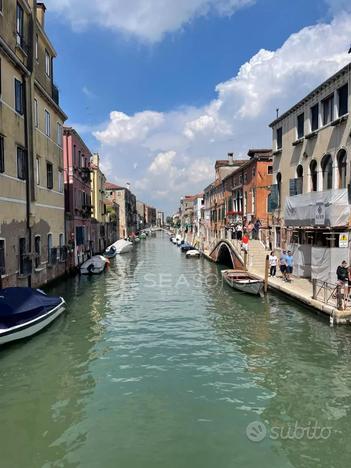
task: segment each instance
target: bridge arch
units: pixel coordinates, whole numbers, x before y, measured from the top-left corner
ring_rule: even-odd
[[[231,244],[227,240],[223,240],[218,243],[211,254],[212,259],[217,263],[221,264],[231,269],[235,268],[243,269],[243,262],[241,258],[236,254],[235,250]]]

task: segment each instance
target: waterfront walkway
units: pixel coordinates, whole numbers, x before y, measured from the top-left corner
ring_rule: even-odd
[[[298,278],[294,277],[290,283],[283,280],[278,267],[277,276],[273,278],[269,277],[268,282],[269,288],[286,295],[299,302],[309,307],[316,312],[330,318],[331,323],[342,324],[351,324],[351,308],[349,307],[344,310],[338,310],[336,301],[333,297],[332,291],[326,292],[328,300],[324,302],[322,296],[324,295],[322,290],[321,299],[313,299],[313,286],[311,281],[306,278]],[[252,241],[251,239],[250,244],[247,265],[248,271],[256,277],[264,280],[265,276],[265,259],[268,252],[260,241]],[[240,248],[240,242],[236,240],[226,240],[226,244],[230,244],[234,253],[237,257],[242,255]],[[212,261],[215,259],[211,256],[216,243],[213,243],[210,248],[204,249],[203,254]],[[218,240],[217,245],[222,241]]]

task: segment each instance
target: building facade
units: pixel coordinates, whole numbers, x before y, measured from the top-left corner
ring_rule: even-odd
[[[59,106],[59,94],[54,82],[53,62],[56,56],[56,52],[45,31],[45,5],[33,0],[1,0],[0,27],[0,213],[0,287],[13,286],[39,286],[65,273],[67,249],[65,245],[64,190],[62,134],[63,124],[67,117]]]
[[[157,216],[156,209],[153,207],[146,205],[146,227],[151,227],[156,226],[157,222]]]
[[[66,226],[66,234],[67,242],[70,247],[70,256],[71,262],[70,266],[77,266],[83,263],[89,256],[98,251],[99,246],[94,236],[92,236],[92,214],[91,187],[91,175],[90,162],[92,158],[92,154],[76,131],[70,127],[65,127],[63,134],[64,162],[65,204]]]
[[[350,108],[351,65],[348,65],[322,84],[271,124],[273,135],[274,160],[273,169],[275,208],[273,213],[274,235],[274,243],[277,248],[290,248],[294,253],[296,275],[335,282],[335,268],[342,259],[349,261],[349,240],[350,222],[349,202],[351,147],[350,133],[351,129]]]
[[[124,238],[128,237],[137,231],[137,220],[136,197],[128,188],[119,186],[108,182],[106,182],[105,189],[105,198],[110,201],[114,201],[119,207],[119,237]]]
[[[165,224],[165,215],[163,211],[157,211],[157,226],[159,227],[163,227]]]

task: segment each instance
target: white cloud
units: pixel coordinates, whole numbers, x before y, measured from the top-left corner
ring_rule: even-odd
[[[82,91],[85,96],[91,99],[97,98],[96,97],[96,95],[85,85],[84,87],[83,85]]]
[[[194,18],[208,14],[215,14],[225,16],[232,15],[235,11],[248,5],[253,4],[255,0],[127,0],[100,0],[96,1],[76,0],[46,0],[46,4],[51,11],[56,11],[71,23],[74,29],[84,29],[90,24],[96,24],[102,27],[138,37],[139,39],[151,42],[159,41],[166,33],[176,31]]]
[[[146,138],[150,132],[161,125],[164,118],[162,113],[147,111],[137,113],[131,117],[121,112],[114,111],[110,113],[110,122],[105,130],[95,132],[94,136],[100,141],[111,145],[123,142],[134,141],[140,141]]]
[[[101,144],[100,152],[110,164],[111,177],[115,176],[116,183],[131,180],[139,198],[148,200],[167,209],[174,208],[181,195],[198,192],[213,179],[213,166],[216,158],[224,158],[228,151],[234,151],[237,157],[246,154],[250,147],[269,147],[271,143],[271,132],[267,125],[275,118],[276,107],[282,113],[325,79],[349,62],[350,57],[347,53],[350,39],[351,15],[343,14],[327,24],[319,24],[306,28],[290,36],[280,48],[274,51],[261,50],[242,66],[236,75],[216,87],[217,97],[202,108],[186,107],[166,113],[147,111],[130,116],[119,112],[112,112],[105,128],[95,133]]]

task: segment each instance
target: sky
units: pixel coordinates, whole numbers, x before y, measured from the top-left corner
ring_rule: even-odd
[[[347,0],[196,0],[103,0],[94,3],[82,0],[46,0],[46,30],[58,53],[55,63],[55,81],[60,90],[60,103],[69,118],[66,124],[75,127],[92,151],[99,152],[102,160],[102,168],[109,181],[122,185],[129,183],[137,198],[169,213],[176,211],[181,196],[199,192],[213,180],[215,159],[226,159],[228,152],[234,152],[236,158],[245,158],[250,148],[271,147],[272,134],[268,126],[275,117],[277,107],[282,113],[324,80],[351,61],[351,56],[347,54],[351,41],[351,2]]]

